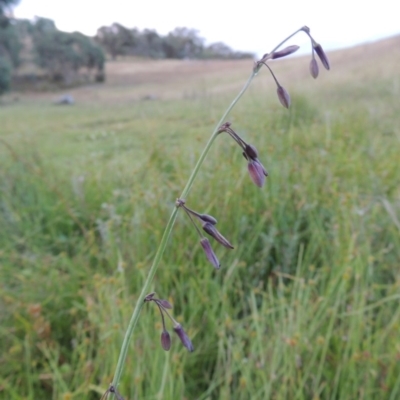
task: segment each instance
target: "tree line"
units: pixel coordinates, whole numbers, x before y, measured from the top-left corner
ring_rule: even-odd
[[[137,28],[129,29],[117,23],[99,28],[95,37],[89,37],[77,32],[69,33],[58,30],[51,19],[36,17],[33,21],[27,20],[10,19],[5,11],[12,4],[19,0],[0,0],[0,95],[9,89],[12,79],[13,73],[19,70],[21,66],[27,63],[32,63],[43,70],[48,81],[70,85],[80,82],[93,81],[101,82],[105,80],[105,72],[104,68],[107,54],[114,60],[120,56],[135,56],[159,59],[207,59],[211,58],[230,59],[252,57],[251,53],[235,52],[223,43],[214,43],[206,46],[204,39],[199,36],[198,31],[187,28],[177,28],[163,37],[154,30],[146,29],[140,32]]]
[[[228,59],[251,58],[254,54],[243,52],[235,51],[225,44],[221,42],[213,43],[209,45],[205,45],[205,40],[200,36],[197,30],[184,27],[180,27],[176,28],[165,36],[159,35],[155,30],[149,29],[145,29],[141,31],[136,28],[130,29],[118,23],[114,23],[110,26],[104,26],[98,29],[95,39],[114,60],[119,56],[129,55],[159,59],[212,59]]]
[[[12,78],[12,72],[17,71],[23,64],[32,63],[43,70],[48,80],[52,82],[71,85],[84,80],[104,81],[105,54],[102,48],[95,40],[78,32],[70,33],[59,31],[52,20],[44,18],[36,18],[32,21],[13,19],[8,19],[6,24],[0,27],[0,94],[9,89]]]

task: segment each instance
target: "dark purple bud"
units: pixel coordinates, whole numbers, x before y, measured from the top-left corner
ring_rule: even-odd
[[[172,305],[166,300],[157,300],[157,303],[163,307],[164,308],[168,309],[172,309]]]
[[[250,176],[252,180],[257,186],[261,187],[264,185],[265,177],[269,175],[268,174],[263,165],[257,160],[251,160],[248,164],[248,169]]]
[[[202,238],[200,242],[206,254],[207,258],[213,266],[217,269],[221,268],[220,267],[220,263],[214,252],[208,239],[206,238]]]
[[[217,223],[217,220],[213,217],[211,215],[203,214],[198,214],[198,218],[199,218],[204,222],[208,222],[214,225]]]
[[[309,69],[312,77],[315,79],[317,78],[319,73],[319,69],[318,64],[315,58],[313,57],[310,62]]]
[[[223,236],[221,234],[215,227],[215,226],[208,222],[203,225],[203,230],[211,236],[221,244],[226,247],[232,249],[234,248],[228,240]]]
[[[324,67],[328,70],[330,69],[330,65],[327,57],[321,45],[317,43],[313,44],[313,46],[314,49],[321,61]]]
[[[299,49],[299,46],[295,45],[291,45],[293,46],[289,46],[279,51],[270,54],[270,58],[273,59],[281,58],[289,55],[295,52]]]
[[[248,158],[255,160],[258,156],[258,154],[257,150],[254,146],[250,144],[246,144],[244,151]]]
[[[283,87],[279,85],[277,89],[278,99],[279,97],[280,102],[285,108],[289,108],[290,104],[290,98],[289,94]]]
[[[176,332],[182,343],[189,351],[189,352],[193,352],[194,351],[194,347],[188,336],[181,325],[179,323],[178,325],[174,327],[174,331]]]
[[[145,302],[147,302],[152,301],[156,293],[154,292],[151,293],[145,296],[144,301]]]
[[[171,346],[171,340],[169,332],[165,330],[164,329],[161,335],[161,343],[162,347],[165,351],[169,351],[169,350]]]

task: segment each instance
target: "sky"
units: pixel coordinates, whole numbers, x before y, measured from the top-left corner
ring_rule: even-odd
[[[325,50],[338,49],[395,35],[400,33],[399,13],[396,4],[399,0],[334,0],[277,0],[273,1],[263,0],[203,0],[199,1],[183,0],[114,0],[110,1],[92,0],[21,0],[14,10],[14,17],[31,19],[37,16],[53,19],[58,29],[69,32],[78,31],[93,37],[99,27],[117,22],[129,28],[154,29],[160,34],[166,34],[176,27],[196,28],[207,43],[221,41],[235,50],[250,51],[260,55],[270,51],[282,40],[303,25],[308,25],[315,40],[322,44]],[[305,34],[300,34],[289,44],[299,44],[303,52],[311,49]]]

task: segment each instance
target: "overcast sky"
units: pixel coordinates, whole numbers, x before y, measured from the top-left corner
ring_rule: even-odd
[[[88,35],[94,35],[100,26],[117,22],[129,28],[151,28],[164,35],[176,27],[185,27],[197,29],[200,36],[206,39],[207,43],[221,41],[236,50],[251,51],[260,55],[271,50],[278,42],[303,25],[309,26],[315,39],[321,43],[325,49],[336,49],[385,37],[400,34],[399,0],[362,1],[358,0],[278,0],[274,1],[262,0],[203,0],[199,1],[181,0],[114,0],[110,1],[92,0],[20,0],[19,4],[14,10],[15,17],[32,19],[36,15],[54,20],[58,29],[66,31],[79,31]],[[301,45],[304,51],[309,50],[305,34],[299,36],[292,42]]]

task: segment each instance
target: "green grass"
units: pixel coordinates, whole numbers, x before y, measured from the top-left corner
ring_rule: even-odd
[[[119,391],[127,399],[394,399],[400,398],[400,272],[400,172],[398,166],[400,130],[397,95],[391,88],[392,77],[370,76],[367,83],[333,71],[331,75],[324,74],[316,81],[305,77],[297,81],[288,74],[283,82],[293,96],[290,112],[280,108],[268,75],[264,70],[230,116],[231,125],[256,146],[270,175],[263,190],[252,185],[240,150],[223,134],[217,140],[187,201],[188,207],[217,216],[219,230],[236,246],[232,252],[212,243],[223,267],[217,272],[206,261],[194,229],[183,213],[179,217],[153,286],[160,297],[171,300],[174,315],[188,331],[196,350],[190,355],[174,335],[171,351],[165,354],[160,345],[161,322],[157,310],[149,304],[144,308],[132,341]],[[90,90],[99,94],[99,101],[79,100],[74,107],[54,107],[45,96],[23,97],[19,103],[0,107],[0,138],[9,145],[0,144],[0,366],[0,398],[17,400],[52,399],[99,399],[112,380],[125,329],[171,210],[216,122],[235,93],[227,86],[229,70],[221,69],[221,92],[215,74],[193,82],[190,75],[174,89],[183,96],[169,96],[175,82],[160,82],[160,98],[154,101],[131,101],[128,93],[138,90],[133,84],[122,89],[112,83]],[[238,62],[242,82],[248,77],[243,62]],[[104,98],[108,94],[122,97],[115,103]],[[239,72],[231,71],[235,88]],[[184,95],[186,85],[193,96]]]

